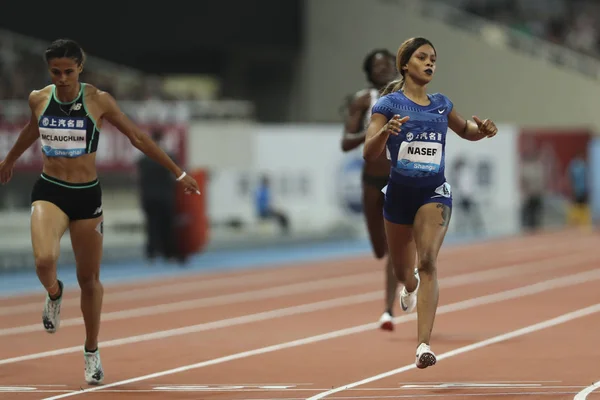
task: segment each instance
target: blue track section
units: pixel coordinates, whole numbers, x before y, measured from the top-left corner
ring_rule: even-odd
[[[317,244],[268,247],[248,250],[218,251],[202,253],[191,258],[185,267],[164,262],[157,262],[151,265],[142,260],[129,262],[106,264],[102,266],[101,279],[103,283],[108,284],[128,283],[132,282],[202,273],[241,269],[260,268],[274,268],[288,264],[367,256],[371,254],[370,244],[366,241],[350,240]],[[12,272],[7,272],[0,275],[0,297],[12,296],[32,292],[44,292],[38,280],[33,265],[31,268]],[[66,288],[77,286],[74,266],[66,265],[58,268],[59,277],[64,283]],[[466,239],[457,239],[447,238],[445,246],[473,241]]]

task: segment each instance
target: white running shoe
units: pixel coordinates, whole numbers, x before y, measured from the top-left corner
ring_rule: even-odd
[[[417,285],[416,289],[412,292],[408,293],[404,286],[400,294],[400,306],[404,312],[412,312],[417,304],[417,294],[419,287],[420,283],[420,279],[417,267],[415,268],[414,273],[417,280]]]
[[[380,329],[388,331],[393,331],[394,329],[393,318],[390,314],[390,313],[386,311],[382,315],[379,320]]]
[[[437,360],[435,354],[431,351],[430,346],[422,342],[418,347],[416,353],[416,359],[415,363],[418,369],[423,369],[435,365]]]
[[[89,352],[84,349],[85,371],[85,379],[87,383],[91,385],[95,385],[99,384],[103,381],[104,377],[104,373],[98,348],[95,352]]]
[[[60,318],[61,304],[63,296],[63,283],[58,279],[58,283],[60,290],[60,297],[55,300],[51,300],[49,295],[50,294],[46,293],[46,298],[42,316],[42,321],[46,332],[51,333],[55,333],[58,329],[60,325]]]

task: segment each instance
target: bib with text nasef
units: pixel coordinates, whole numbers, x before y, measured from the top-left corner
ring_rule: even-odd
[[[397,160],[397,168],[415,171],[432,172],[434,173],[439,171],[442,158],[442,144],[437,142],[431,142],[415,141],[413,142],[402,142],[399,151]]]

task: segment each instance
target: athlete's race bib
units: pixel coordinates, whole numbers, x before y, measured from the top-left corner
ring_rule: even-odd
[[[40,121],[39,126],[41,144],[43,153],[49,157],[76,157],[86,153],[86,122],[85,118],[64,118],[48,117],[44,116]]]
[[[437,142],[413,141],[415,142],[403,142],[400,147],[398,155],[397,168],[408,171],[433,173],[437,173],[439,171],[442,158],[442,144]]]

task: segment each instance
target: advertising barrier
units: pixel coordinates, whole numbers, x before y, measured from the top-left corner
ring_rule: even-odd
[[[270,178],[272,187],[272,199],[277,208],[288,214],[292,224],[319,229],[350,223],[362,225],[361,182],[362,154],[360,149],[343,154],[340,145],[342,126],[338,124],[265,124],[258,125],[251,151],[255,154],[255,162],[246,168],[235,168],[218,170],[210,174],[208,214],[215,220],[237,219],[251,223],[256,220],[254,194],[261,177],[265,175]],[[518,229],[518,206],[519,200],[517,174],[518,163],[517,146],[518,129],[509,125],[501,125],[497,136],[493,139],[471,142],[462,139],[449,130],[447,142],[447,178],[453,186],[453,164],[460,158],[465,159],[471,173],[475,176],[473,188],[486,232],[512,233]],[[456,189],[454,195],[460,199],[461,192]],[[456,219],[460,221],[462,217],[457,214]]]
[[[590,187],[591,180],[589,178],[591,155],[590,148],[593,135],[589,129],[576,127],[555,129],[546,128],[524,129],[519,137],[519,152],[521,169],[525,164],[530,168],[537,168],[543,181],[541,186],[543,191],[541,201],[531,201],[526,192],[521,193],[525,205],[523,219],[528,220],[526,213],[541,213],[543,217],[540,225],[589,225],[591,221],[589,205]],[[576,193],[577,179],[572,173],[572,169],[579,160],[583,167],[581,171],[588,175],[585,179],[587,188],[583,203],[577,198],[581,196]]]
[[[519,201],[517,140],[519,132],[516,126],[500,124],[496,137],[473,142],[462,139],[452,131],[448,131],[446,147],[446,176],[453,190],[453,211],[450,231],[462,230],[477,234],[510,234],[519,231]],[[464,206],[464,199],[470,200],[470,209]],[[459,163],[464,167],[459,170]]]

